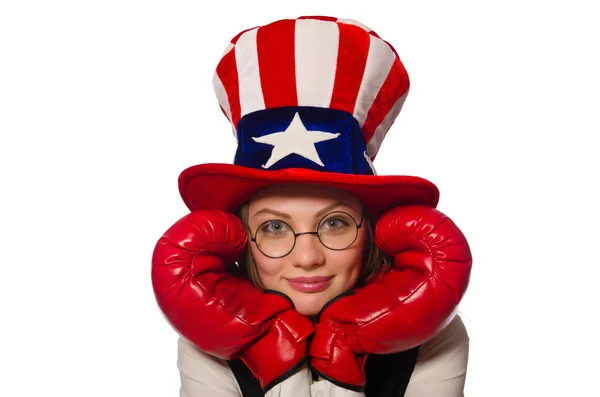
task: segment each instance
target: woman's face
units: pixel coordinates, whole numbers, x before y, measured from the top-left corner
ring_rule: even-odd
[[[273,258],[264,254],[265,248],[270,248],[272,252],[280,254],[287,250],[279,248],[288,246],[284,241],[293,240],[292,233],[286,224],[296,233],[321,231],[321,238],[332,245],[338,242],[350,241],[341,237],[354,230],[356,224],[347,225],[349,218],[333,212],[342,211],[350,215],[359,223],[363,214],[361,203],[352,195],[344,191],[324,186],[280,185],[267,188],[255,195],[249,202],[248,225],[252,236],[257,238],[263,252],[258,249],[257,244],[250,242],[250,248],[257,267],[258,274],[265,288],[279,291],[290,297],[297,311],[306,316],[317,314],[328,301],[353,287],[360,274],[366,234],[364,227],[359,228],[357,239],[345,250],[333,250],[324,246],[315,234],[304,234],[297,236],[292,251],[280,258]]]

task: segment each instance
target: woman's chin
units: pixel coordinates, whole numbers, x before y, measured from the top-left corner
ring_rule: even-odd
[[[296,311],[302,315],[307,317],[311,317],[315,316],[319,313],[320,309],[307,308],[305,311],[303,308],[297,308]]]
[[[318,314],[325,304],[325,298],[324,294],[303,294],[295,294],[291,298],[294,304],[295,310],[299,313],[305,316],[314,316]]]

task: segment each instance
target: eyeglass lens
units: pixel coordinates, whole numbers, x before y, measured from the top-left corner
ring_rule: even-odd
[[[358,227],[356,222],[352,216],[344,212],[333,212],[325,216],[319,223],[317,229],[317,234],[319,239],[324,246],[333,250],[342,250],[349,247],[356,239],[358,232]],[[259,226],[255,235],[255,238],[258,249],[264,254],[271,257],[281,257],[287,255],[294,248],[296,236],[293,229],[286,222],[279,220],[269,220]]]

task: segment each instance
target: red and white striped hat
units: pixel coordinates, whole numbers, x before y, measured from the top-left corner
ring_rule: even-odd
[[[230,122],[238,147],[233,164],[202,164],[187,168],[179,178],[180,194],[190,210],[209,208],[233,211],[259,189],[275,183],[317,183],[342,188],[356,195],[375,216],[396,205],[407,204],[437,205],[439,193],[434,184],[422,178],[407,176],[377,176],[372,163],[389,129],[400,112],[409,90],[408,75],[394,48],[370,29],[356,21],[325,17],[302,17],[295,19],[286,19],[243,31],[232,39],[216,68],[213,84],[221,109]]]

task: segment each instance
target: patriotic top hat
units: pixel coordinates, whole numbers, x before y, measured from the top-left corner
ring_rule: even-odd
[[[376,217],[394,206],[416,204],[436,207],[440,193],[435,185],[422,178],[410,176],[377,176],[372,163],[387,132],[401,110],[409,89],[409,77],[394,48],[370,29],[356,21],[325,17],[301,17],[278,21],[241,32],[233,38],[217,66],[213,82],[221,109],[230,122],[238,145],[233,164],[199,164],[184,170],[179,177],[179,189],[184,202],[191,211],[208,208],[233,212],[258,190],[266,186],[291,182],[328,185],[349,191],[362,201],[371,215]]]

